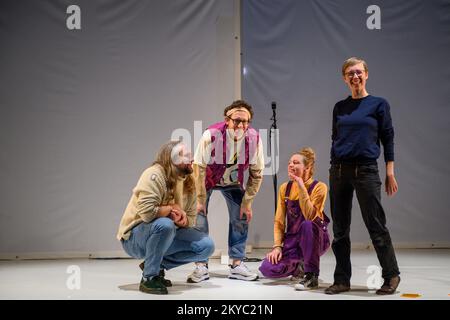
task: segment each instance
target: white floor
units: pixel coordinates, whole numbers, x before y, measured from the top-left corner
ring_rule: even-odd
[[[169,294],[164,296],[144,294],[138,291],[138,284],[140,277],[139,261],[130,259],[96,260],[98,259],[0,261],[0,299],[171,299],[198,299],[202,300],[215,299],[231,300],[238,299],[278,300],[307,299],[395,299],[410,300],[414,298],[402,297],[402,294],[420,294],[419,299],[443,299],[450,300],[450,249],[426,249],[416,250],[396,250],[402,278],[398,294],[391,296],[376,296],[373,290],[367,289],[367,281],[373,274],[367,273],[368,266],[378,265],[374,250],[352,250],[353,275],[351,292],[333,296],[325,295],[323,291],[331,282],[335,263],[333,254],[330,250],[321,260],[320,289],[307,292],[294,291],[294,283],[287,279],[279,280],[261,279],[252,283],[227,279],[228,267],[220,264],[219,259],[211,259],[210,264],[211,280],[196,284],[186,283],[186,275],[192,271],[193,264],[187,265],[168,271],[166,277],[172,280],[175,285],[169,289]],[[265,250],[255,250],[249,257],[263,257]],[[260,262],[246,263],[256,272]]]

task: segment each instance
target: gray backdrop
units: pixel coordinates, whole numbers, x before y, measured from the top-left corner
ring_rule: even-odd
[[[120,218],[139,175],[152,160],[159,146],[170,137],[175,128],[185,128],[193,132],[194,120],[203,120],[203,127],[220,119],[222,108],[236,97],[234,70],[235,65],[234,2],[229,0],[123,1],[2,0],[0,6],[0,257],[32,257],[92,255],[113,256],[122,251],[115,237]],[[242,79],[243,97],[251,102],[256,109],[255,128],[269,128],[271,114],[270,101],[277,100],[281,147],[280,182],[286,179],[285,166],[291,152],[307,144],[317,151],[317,178],[327,181],[333,103],[349,94],[339,74],[342,61],[350,55],[363,56],[370,65],[369,92],[387,98],[391,103],[396,135],[396,172],[400,190],[394,199],[384,199],[390,229],[396,244],[423,245],[446,245],[450,244],[448,212],[449,202],[445,183],[449,176],[449,100],[450,10],[449,0],[420,1],[416,0],[378,1],[381,11],[381,30],[368,30],[366,26],[368,0],[329,1],[247,0],[242,3],[243,62],[246,72]],[[271,176],[266,176],[261,192],[255,200],[249,243],[261,246],[271,246],[273,221]],[[222,197],[214,195],[212,233],[221,248],[225,242],[228,219]],[[354,243],[367,244],[368,238],[355,203],[352,237]],[[68,30],[66,9],[71,3],[81,6],[81,30]]]
[[[390,102],[395,131],[395,171],[400,190],[394,198],[383,197],[389,227],[395,244],[399,246],[450,245],[450,225],[448,180],[450,176],[449,156],[450,126],[450,1],[438,0],[429,1],[413,0],[404,1],[324,0],[249,0],[243,2],[242,22],[243,54],[243,97],[256,107],[254,126],[269,128],[272,113],[270,101],[278,102],[278,124],[280,128],[281,168],[279,179],[283,181],[287,179],[286,166],[291,152],[305,146],[312,146],[317,152],[317,178],[328,183],[331,138],[332,108],[336,102],[348,96],[349,92],[341,77],[341,64],[350,56],[364,57],[369,67],[368,90],[370,94],[384,97]],[[255,217],[250,238],[254,242],[264,242],[271,239],[273,228],[267,221],[273,217],[270,202],[273,193],[271,177],[267,177],[255,203]],[[354,243],[365,244],[370,242],[355,199],[351,236]],[[381,29],[369,30],[365,21],[372,15],[365,12],[371,4],[377,4],[381,10]],[[380,158],[379,167],[384,182],[384,159]],[[329,216],[329,201],[326,208]]]
[[[235,98],[234,53],[234,2],[226,0],[214,1],[167,0],[137,1],[108,0],[100,1],[31,1],[1,0],[0,5],[0,209],[0,253],[2,257],[30,257],[97,255],[108,256],[123,252],[115,237],[120,219],[139,176],[152,161],[160,145],[170,139],[173,129],[184,128],[193,132],[195,120],[203,120],[203,127],[221,119],[223,108]],[[81,7],[81,30],[70,30],[66,27],[67,7],[75,3]],[[222,230],[221,221],[215,219],[212,232]],[[225,202],[214,203],[225,212]]]

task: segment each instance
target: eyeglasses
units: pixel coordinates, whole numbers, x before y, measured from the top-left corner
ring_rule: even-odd
[[[363,75],[364,71],[362,70],[353,70],[355,71],[346,72],[345,75],[350,78],[353,78],[354,76],[355,75],[359,77],[361,77]]]
[[[245,128],[246,127],[247,127],[251,121],[250,120],[234,119],[230,117],[227,118],[231,120],[232,121],[233,121],[234,126],[237,127],[238,127],[241,122]]]

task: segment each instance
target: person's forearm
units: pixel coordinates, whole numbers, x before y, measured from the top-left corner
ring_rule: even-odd
[[[285,213],[286,213],[282,197],[279,194],[278,200],[277,207],[275,215],[274,224],[274,247],[278,246],[281,247],[283,246],[284,235],[285,229],[285,222],[286,218]]]
[[[262,183],[262,170],[250,170],[245,193],[242,202],[242,207],[247,208],[251,207],[254,198],[259,191],[260,188]]]
[[[160,206],[158,210],[157,217],[167,217],[171,212],[173,208],[171,207],[173,206]]]
[[[195,182],[197,198],[197,200],[200,204],[205,205],[206,199],[206,192],[205,181],[206,167],[197,164],[193,164],[193,175]]]
[[[313,204],[309,197],[308,192],[305,186],[301,186],[303,187],[300,187],[300,191],[299,204],[302,212],[306,220],[313,220],[316,214],[316,209]]]
[[[280,228],[284,228],[284,226],[285,225],[277,224],[277,221],[275,221],[274,230],[274,243],[273,247],[281,247],[283,246],[284,234],[284,229],[283,230]]]
[[[389,176],[394,176],[394,161],[390,161],[386,162],[386,175]]]

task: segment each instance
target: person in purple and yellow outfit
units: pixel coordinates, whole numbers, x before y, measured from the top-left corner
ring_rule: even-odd
[[[327,226],[330,221],[324,212],[324,208],[327,192],[327,186],[322,182],[313,179],[315,158],[315,152],[310,148],[304,148],[291,156],[288,166],[289,181],[282,184],[279,189],[278,201],[274,225],[274,245],[272,251],[267,254],[259,269],[266,278],[280,278],[292,276],[301,280],[294,286],[298,290],[318,289],[318,283],[320,256],[324,254],[329,247],[330,243]]]

